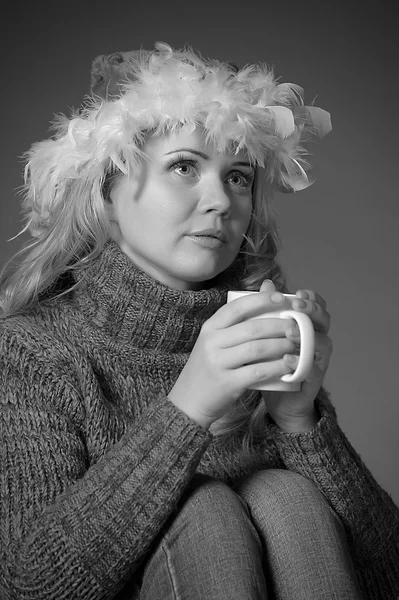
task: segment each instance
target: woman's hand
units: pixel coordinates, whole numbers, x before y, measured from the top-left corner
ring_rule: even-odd
[[[308,315],[313,323],[315,331],[315,357],[312,369],[308,377],[302,382],[300,392],[262,392],[267,409],[274,422],[283,430],[289,432],[310,430],[317,423],[318,417],[314,405],[314,401],[322,385],[330,360],[332,352],[332,340],[327,336],[330,326],[330,316],[326,309],[326,303],[322,297],[310,290],[299,290],[295,295],[299,298],[293,301],[293,309]],[[294,331],[294,335],[287,334],[287,338],[296,343],[297,349],[292,358],[292,363],[288,363],[292,369],[292,373],[296,369],[299,357],[300,341],[299,329],[295,321],[290,321]],[[271,292],[276,288],[270,280],[262,284],[261,291]]]
[[[268,379],[284,375],[292,372],[292,367],[283,358],[285,354],[292,354],[296,352],[296,341],[288,339],[286,334],[292,320],[273,318],[247,320],[268,310],[274,310],[284,299],[283,295],[274,293],[275,289],[272,283],[273,289],[263,293],[246,295],[224,305],[210,318],[204,324],[193,349],[186,363],[168,396],[174,404],[196,422],[206,428],[228,411],[236,400],[250,387]],[[276,305],[275,296],[280,297],[280,301]]]

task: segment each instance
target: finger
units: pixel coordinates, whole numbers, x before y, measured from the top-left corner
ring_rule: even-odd
[[[237,324],[223,330],[219,335],[218,342],[220,348],[226,348],[231,347],[253,340],[273,338],[289,337],[291,329],[295,330],[296,322],[294,319],[273,318],[255,318]]]
[[[273,361],[281,358],[288,353],[294,353],[296,350],[296,344],[292,341],[285,338],[280,338],[276,339],[266,339],[254,340],[229,348],[223,350],[223,353],[220,353],[218,359],[219,366],[225,369],[236,369],[245,365]]]
[[[240,381],[247,389],[253,386],[261,385],[263,383],[267,383],[268,380],[277,378],[292,372],[291,369],[283,359],[266,362],[261,362],[244,366],[234,372],[234,376],[239,378]]]
[[[318,369],[324,373],[327,371],[333,350],[333,346],[331,338],[324,334],[316,332],[315,335],[315,341],[314,364]],[[300,347],[299,336],[288,336],[292,341],[296,341],[296,351],[288,357],[284,357],[286,361],[293,370],[297,369],[299,359]]]
[[[302,299],[309,300],[316,302],[321,305],[325,310],[327,307],[326,300],[325,302],[324,298],[317,293],[311,290],[299,290],[296,292],[296,296]]]
[[[262,284],[259,291],[264,292],[272,292],[276,290],[276,287],[274,283],[270,279],[266,279]]]
[[[308,315],[311,319],[314,325],[315,329],[323,333],[328,333],[330,327],[330,323],[331,319],[330,315],[327,311],[322,305],[315,301],[302,299],[298,298],[294,298],[292,303],[293,309]]]
[[[203,327],[208,328],[221,329],[226,328],[258,315],[269,310],[274,311],[284,304],[285,299],[282,293],[276,292],[261,292],[259,293],[252,293],[246,294],[229,302],[224,305],[206,321]]]
[[[324,373],[327,371],[333,351],[333,344],[331,339],[329,336],[322,334],[316,334],[315,345],[315,363],[320,370]]]

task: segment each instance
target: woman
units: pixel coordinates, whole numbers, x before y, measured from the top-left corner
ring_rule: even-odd
[[[18,266],[6,267],[2,275],[1,368],[1,598],[16,599],[178,598],[183,599],[393,599],[399,590],[398,509],[368,471],[337,424],[335,412],[322,385],[330,358],[329,317],[324,300],[312,290],[298,290],[294,308],[309,315],[317,331],[314,368],[299,392],[280,393],[247,391],[259,382],[295,370],[299,340],[293,321],[270,319],[244,322],[280,301],[286,284],[276,260],[277,236],[269,201],[273,189],[298,190],[310,184],[301,141],[306,131],[324,135],[330,128],[327,112],[303,105],[301,88],[293,84],[277,84],[264,64],[238,69],[232,64],[202,59],[189,48],[177,51],[160,42],[152,53],[143,51],[97,58],[93,67],[93,95],[79,115],[60,121],[55,138],[35,144],[27,155],[25,211],[33,238]],[[229,288],[263,291],[225,304]]]

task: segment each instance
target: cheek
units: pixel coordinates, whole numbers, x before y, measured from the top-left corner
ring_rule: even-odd
[[[243,242],[243,237],[247,232],[250,222],[252,211],[252,207],[250,201],[247,203],[241,203],[236,206],[235,214],[233,216],[231,224],[231,228],[233,233],[234,239],[233,246],[236,251],[240,248]]]
[[[249,198],[248,201],[244,201],[243,203],[238,205],[237,212],[237,221],[239,224],[241,231],[245,233],[247,230],[250,222],[252,211],[252,204]]]

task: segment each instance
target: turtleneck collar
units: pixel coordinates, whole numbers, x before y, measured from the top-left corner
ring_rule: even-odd
[[[191,352],[203,324],[212,314],[226,302],[228,289],[239,289],[239,283],[242,273],[242,266],[236,261],[225,271],[212,281],[212,287],[195,291],[191,290],[183,291],[171,288],[154,279],[140,269],[124,254],[114,240],[108,240],[99,256],[84,269],[75,274],[75,278],[79,285],[74,292],[73,301],[82,314],[84,323],[92,329],[95,337],[111,338],[116,342],[150,350],[165,352]]]

